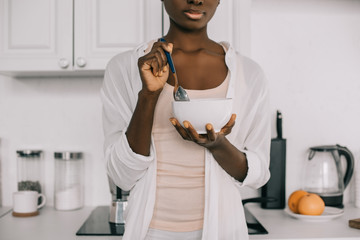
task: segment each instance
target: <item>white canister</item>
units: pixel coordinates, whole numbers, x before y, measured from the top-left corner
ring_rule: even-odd
[[[54,200],[54,205],[56,210],[73,210],[78,209],[83,207],[84,201],[84,178],[83,155],[81,152],[54,152],[55,164],[55,177]]]

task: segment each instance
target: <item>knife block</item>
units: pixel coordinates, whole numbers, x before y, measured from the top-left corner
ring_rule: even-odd
[[[284,209],[286,201],[285,200],[285,183],[286,161],[286,139],[279,138],[275,138],[271,140],[270,157],[270,164],[269,168],[271,176],[268,182],[262,187],[261,192],[261,196],[266,198],[273,199],[273,201],[262,202],[260,207],[267,209]]]

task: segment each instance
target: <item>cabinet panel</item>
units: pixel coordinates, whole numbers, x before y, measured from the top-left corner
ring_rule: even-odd
[[[161,1],[157,0],[75,0],[75,6],[74,53],[74,69],[79,70],[84,70],[88,69],[95,70],[99,70],[104,69],[110,58],[116,54],[133,48],[139,44],[150,39],[154,35],[160,36],[161,30]]]
[[[72,41],[69,37],[72,33],[72,0],[0,0],[0,71],[51,71],[61,69],[59,65],[59,60],[67,61],[70,68],[72,57]]]
[[[56,16],[54,12],[54,1],[38,0],[29,1],[14,0],[10,1],[7,1],[9,11],[7,18],[8,23],[6,31],[8,35],[8,44],[7,48],[9,51],[19,49],[31,49],[44,50],[42,49],[50,50],[54,46],[53,39],[55,27],[53,26],[55,22],[53,16]],[[33,11],[29,11],[27,10],[33,7]]]
[[[143,2],[138,0],[129,1],[125,6],[123,1],[115,0],[107,0],[103,1],[99,0],[95,0],[94,13],[93,23],[96,27],[93,36],[96,41],[96,46],[101,48],[122,47],[128,47],[140,42],[143,38],[143,24],[141,24],[144,20],[144,9]],[[139,26],[137,28],[133,26]]]

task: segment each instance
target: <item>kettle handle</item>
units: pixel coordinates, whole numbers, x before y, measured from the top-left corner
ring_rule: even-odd
[[[346,187],[349,183],[353,174],[354,168],[354,159],[353,155],[349,150],[348,148],[338,145],[337,144],[339,154],[340,156],[343,155],[346,159],[347,164],[346,171],[344,177],[344,188],[346,188]]]

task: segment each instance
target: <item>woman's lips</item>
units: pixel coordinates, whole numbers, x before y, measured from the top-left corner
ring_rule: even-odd
[[[187,17],[193,20],[197,20],[201,19],[204,15],[205,14],[201,11],[191,10],[186,11],[184,12]]]

